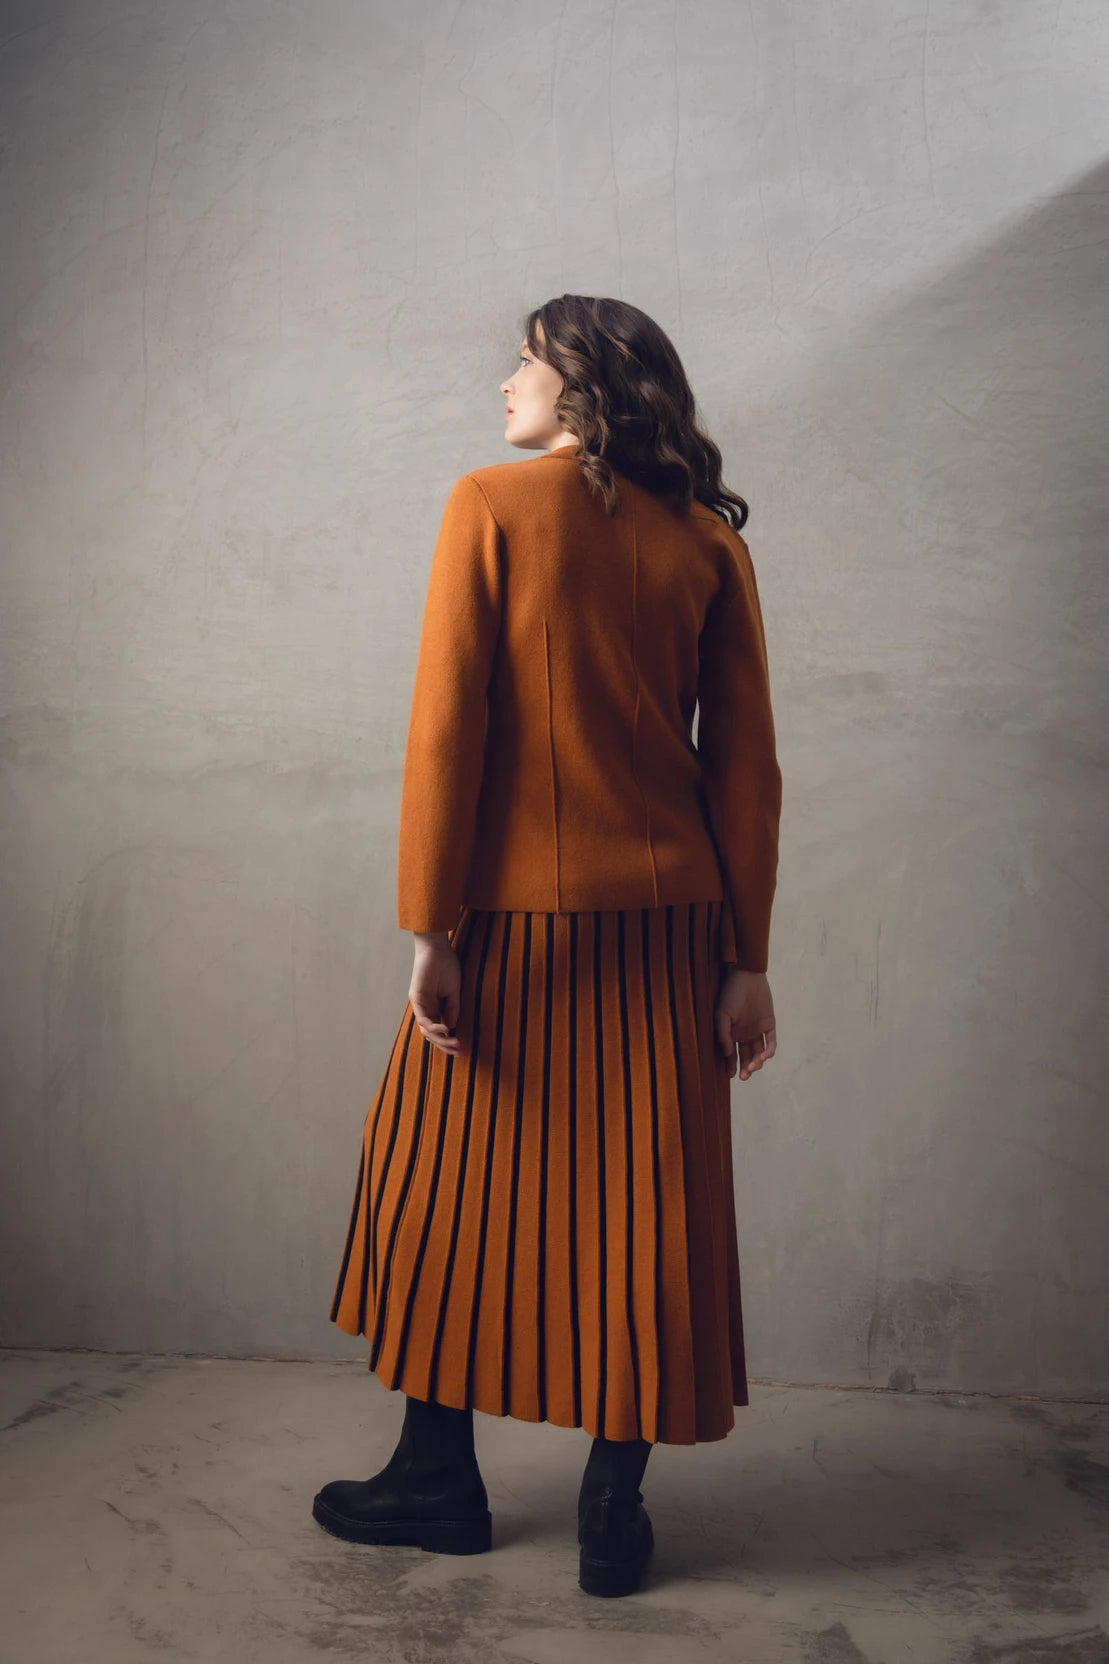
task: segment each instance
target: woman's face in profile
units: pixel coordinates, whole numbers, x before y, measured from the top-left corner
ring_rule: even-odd
[[[518,364],[514,373],[501,384],[500,390],[506,402],[506,421],[505,436],[509,443],[524,449],[548,449],[567,432],[560,426],[554,410],[554,402],[563,387],[562,376],[551,366],[535,356],[525,341],[520,344]]]

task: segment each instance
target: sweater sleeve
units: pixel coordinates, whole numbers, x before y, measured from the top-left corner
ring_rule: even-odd
[[[475,837],[477,806],[482,781],[488,686],[502,616],[502,535],[480,484],[467,475],[457,479],[447,499],[431,563],[417,657],[401,789],[398,860],[398,921],[400,929],[418,932],[451,931],[457,923]]]
[[[734,577],[711,607],[700,637],[698,751],[711,830],[720,856],[726,894],[720,950],[721,959],[755,972],[768,969],[771,908],[776,887],[782,783],[777,759],[764,627],[753,568],[745,542],[736,538]]]

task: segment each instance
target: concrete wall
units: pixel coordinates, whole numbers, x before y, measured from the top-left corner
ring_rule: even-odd
[[[393,913],[399,779],[427,564],[446,492],[461,471],[520,455],[503,443],[500,393],[526,309],[563,290],[620,295],[651,311],[674,336],[749,519],[769,634],[786,794],[772,968],[781,1052],[759,1078],[734,1088],[739,1229],[751,1374],[779,1379],[1104,1396],[1109,1390],[1106,1085],[1106,405],[1109,17],[1092,0],[968,5],[607,3],[424,4],[62,0],[4,8],[2,152],[3,872],[3,1342],[16,1344],[360,1357],[327,1320],[367,1107],[405,1004],[411,949]]]

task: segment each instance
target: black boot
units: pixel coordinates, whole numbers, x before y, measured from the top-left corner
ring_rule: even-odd
[[[405,1415],[399,1443],[385,1468],[366,1481],[338,1480],[326,1484],[314,1499],[313,1514],[318,1523],[335,1536],[357,1543],[405,1544],[443,1553],[468,1554],[491,1548],[491,1512],[474,1450],[473,1411],[406,1397]]]
[[[581,1546],[579,1580],[582,1589],[594,1595],[613,1596],[629,1594],[637,1588],[654,1544],[652,1526],[638,1489],[653,1445],[644,1439],[620,1441],[594,1438],[583,1476],[578,1505],[578,1539]]]

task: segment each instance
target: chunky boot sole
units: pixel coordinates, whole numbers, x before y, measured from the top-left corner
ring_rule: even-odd
[[[354,1521],[336,1512],[317,1496],[313,1503],[313,1517],[329,1533],[346,1541],[363,1544],[392,1544],[418,1547],[426,1551],[464,1555],[491,1550],[492,1524],[491,1512],[468,1519],[396,1519],[368,1522]]]
[[[630,1594],[638,1588],[647,1562],[654,1548],[654,1538],[650,1520],[646,1517],[642,1548],[634,1559],[613,1561],[592,1556],[582,1548],[579,1565],[579,1583],[583,1591],[592,1595],[610,1597]]]

